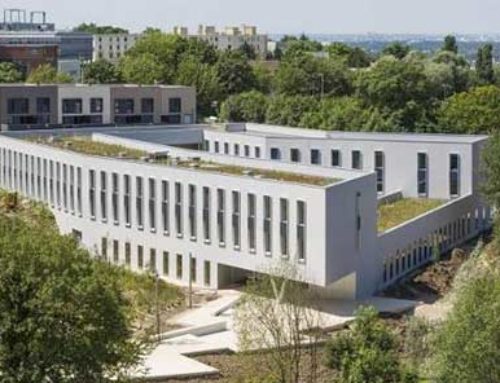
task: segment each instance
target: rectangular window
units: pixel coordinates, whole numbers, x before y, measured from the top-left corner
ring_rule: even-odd
[[[82,99],[75,98],[73,99],[63,99],[62,102],[62,113],[65,114],[82,114]]]
[[[27,98],[9,98],[7,102],[7,106],[8,114],[28,114],[29,112],[29,99]]]
[[[163,251],[163,275],[167,276],[170,274],[169,271],[169,252],[167,251]]]
[[[119,175],[116,173],[112,173],[112,213],[113,221],[115,225],[118,225],[119,221]]]
[[[131,179],[130,175],[124,175],[124,212],[125,222],[126,226],[130,227],[131,225]]]
[[[181,254],[177,254],[176,259],[176,273],[177,279],[182,279],[183,277],[183,258]]]
[[[142,245],[138,245],[137,250],[137,264],[139,269],[143,269],[144,265],[144,248]]]
[[[300,150],[296,148],[292,148],[291,150],[290,148],[290,158],[291,162],[297,162],[295,163],[301,162],[301,155]]]
[[[281,254],[284,258],[289,256],[289,205],[287,199],[281,198],[280,201],[280,240]]]
[[[119,241],[117,240],[113,240],[113,262],[116,264],[118,264],[119,260]]]
[[[149,209],[149,224],[151,232],[156,232],[156,183],[155,179],[151,178],[149,180],[149,199],[148,203]]]
[[[224,143],[224,154],[229,154],[229,143]]]
[[[271,160],[281,160],[281,152],[279,148],[271,148],[270,152],[270,156]]]
[[[127,266],[130,266],[131,264],[131,246],[129,242],[125,243],[125,262]]]
[[[236,191],[232,191],[232,203],[233,207],[232,218],[233,244],[236,249],[239,249],[241,245],[241,202],[240,193]]]
[[[89,199],[90,213],[91,219],[95,220],[96,216],[96,179],[95,170],[89,170]]]
[[[311,164],[316,165],[321,165],[322,161],[321,155],[321,151],[317,149],[311,149],[310,156],[310,160]]]
[[[331,150],[331,166],[334,167],[340,167],[341,165],[341,152],[338,150],[333,149],[335,150]]]
[[[450,154],[449,158],[450,170],[449,176],[450,188],[450,197],[455,198],[460,196],[460,158],[458,154]]]
[[[57,206],[60,210],[61,206],[61,165],[58,161],[56,164],[56,194]],[[27,166],[27,164],[25,161],[25,166]]]
[[[63,201],[63,206],[65,211],[67,212],[68,210],[68,195],[67,191],[68,187],[68,166],[65,164],[63,164],[62,171],[63,179],[62,183]],[[33,174],[33,167],[31,167],[31,171]],[[34,186],[32,182],[32,191]]]
[[[108,243],[107,238],[103,237],[101,241],[101,255],[104,260],[106,260],[108,259],[107,248]]]
[[[210,215],[210,189],[207,187],[203,187],[203,234],[204,240],[206,243],[210,242],[211,238]]]
[[[297,254],[299,262],[304,262],[306,258],[306,206],[305,202],[301,201],[297,201]]]
[[[77,167],[77,174],[76,172],[77,180],[77,189],[76,193],[77,197],[77,209],[79,216],[82,216],[83,211],[82,204],[82,171],[81,167]]]
[[[183,233],[183,219],[182,215],[183,205],[182,184],[176,181],[175,186],[175,217],[176,229],[176,233],[178,237],[182,237]]]
[[[106,172],[102,171],[101,172],[101,199],[100,197],[101,203],[101,217],[103,222],[107,222],[107,176]]]
[[[218,140],[217,142],[216,140],[214,143],[214,149],[215,153],[219,153],[220,149]]]
[[[250,147],[249,145],[245,145],[244,148],[244,155],[245,157],[249,157],[250,155]]]
[[[359,150],[355,150],[351,152],[352,156],[352,169],[362,169],[362,155],[360,151]]]
[[[261,148],[259,147],[255,147],[255,158],[261,158]]]
[[[189,214],[189,220],[190,236],[191,240],[195,240],[197,235],[197,231],[196,208],[196,188],[195,186],[190,184],[188,190],[189,188],[189,190],[188,194],[189,198],[188,204],[189,208],[188,216]]]
[[[70,166],[69,169],[70,170],[69,175],[69,188],[70,192],[69,193],[70,205],[70,209],[73,214],[74,214],[75,208],[75,191],[74,193],[75,187],[74,185],[75,181],[74,179],[75,175],[74,166]]]
[[[218,239],[221,246],[225,246],[225,191],[222,189],[217,189],[217,213],[218,235]]]
[[[168,235],[170,230],[169,219],[169,185],[168,181],[162,181],[162,205],[161,209],[162,215],[162,221],[163,231],[165,235]]]
[[[49,162],[49,196],[52,207],[54,207],[55,203],[54,190],[54,163],[51,159]],[[92,208],[91,198],[89,198],[89,204]],[[92,189],[89,186],[89,195],[91,194],[90,190]],[[90,181],[91,183],[91,177],[90,179],[89,183]],[[92,211],[91,214],[92,216]]]
[[[234,154],[235,156],[239,156],[240,154],[240,149],[239,144],[234,144]]]
[[[182,102],[181,98],[169,98],[169,113],[181,113],[182,109]]]
[[[375,170],[377,178],[377,192],[379,193],[383,193],[385,188],[384,182],[385,178],[385,157],[384,152],[380,151],[375,151],[374,157],[375,165]]]
[[[195,283],[196,283],[197,279],[197,265],[196,258],[191,257],[190,260],[190,277],[192,282]]]
[[[91,98],[90,101],[90,113],[95,114],[99,114],[103,112],[103,99],[101,98]]]
[[[138,229],[141,230],[143,229],[144,225],[143,202],[144,196],[143,178],[141,177],[136,177],[136,218]]]
[[[156,273],[157,272],[156,261],[156,249],[152,248],[150,250],[149,269],[152,273]]]
[[[204,261],[204,285],[206,286],[210,286],[211,284],[211,268],[210,261]]]
[[[417,153],[417,160],[418,161],[417,168],[417,181],[418,195],[421,197],[427,197],[428,193],[428,155],[425,153]]]
[[[116,99],[114,102],[114,110],[115,114],[119,115],[128,114],[134,114],[134,100],[132,99]]]
[[[36,98],[37,112],[37,114],[49,114],[50,112],[50,98],[46,97]]]
[[[144,114],[153,114],[154,112],[154,99],[152,98],[145,98],[141,99],[141,113]]]
[[[248,242],[250,251],[255,252],[256,248],[256,198],[254,194],[248,194],[248,206],[247,204],[248,212]]]
[[[272,198],[269,196],[264,196],[263,200],[264,204],[264,215],[263,219],[264,239],[264,248],[266,255],[271,255],[272,251]]]

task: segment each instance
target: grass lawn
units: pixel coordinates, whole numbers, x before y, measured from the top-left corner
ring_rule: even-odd
[[[445,201],[442,200],[430,199],[404,198],[393,203],[381,204],[378,209],[378,220],[377,224],[378,228],[378,232],[384,232],[405,222],[425,213],[442,205]]]

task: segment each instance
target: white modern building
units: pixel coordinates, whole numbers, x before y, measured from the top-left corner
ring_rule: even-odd
[[[258,57],[265,58],[267,54],[268,40],[268,36],[265,34],[259,34],[256,26],[243,25],[240,27],[227,27],[221,31],[219,31],[213,26],[208,26],[200,25],[196,34],[190,34],[188,28],[180,26],[174,26],[173,33],[180,36],[187,37],[196,38],[200,40],[205,41],[213,46],[217,49],[222,51],[231,50],[238,50],[245,44],[252,47]]]
[[[93,52],[92,57],[93,61],[100,59],[106,60],[116,64],[124,56],[127,51],[133,47],[141,35],[140,34],[120,33],[115,34],[99,34],[93,36]]]
[[[197,125],[169,127],[88,128],[4,133],[0,135],[0,187],[43,202],[53,211],[62,232],[75,234],[84,245],[111,261],[138,270],[153,269],[170,282],[186,284],[191,280],[195,285],[215,289],[237,283],[256,272],[263,272],[282,263],[294,265],[308,285],[329,296],[352,299],[370,296],[429,262],[436,251],[443,253],[490,228],[490,210],[479,195],[481,151],[488,138],[484,136],[326,132],[253,124],[228,124],[219,126]],[[390,206],[402,198],[410,201],[437,200],[437,206],[380,231],[380,205]],[[98,150],[91,154],[88,148],[92,143]]]

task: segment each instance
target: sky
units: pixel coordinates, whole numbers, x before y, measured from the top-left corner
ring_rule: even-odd
[[[0,3],[3,8],[25,8],[29,10],[47,10],[50,23],[55,21],[57,28],[68,28],[83,22],[92,22],[122,26],[136,33],[150,26],[170,31],[174,25],[184,25],[194,30],[199,23],[218,26],[248,24],[257,25],[262,32],[269,33],[401,33],[495,33],[500,32],[500,0],[301,0],[111,0],[5,0]]]

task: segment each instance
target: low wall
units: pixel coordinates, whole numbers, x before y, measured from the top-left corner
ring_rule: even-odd
[[[379,235],[379,254],[382,267],[380,284],[382,288],[390,285],[422,265],[431,261],[436,251],[440,254],[444,253],[476,236],[487,229],[491,227],[491,210],[474,196],[468,195],[449,202],[423,215],[401,225],[391,229]]]

